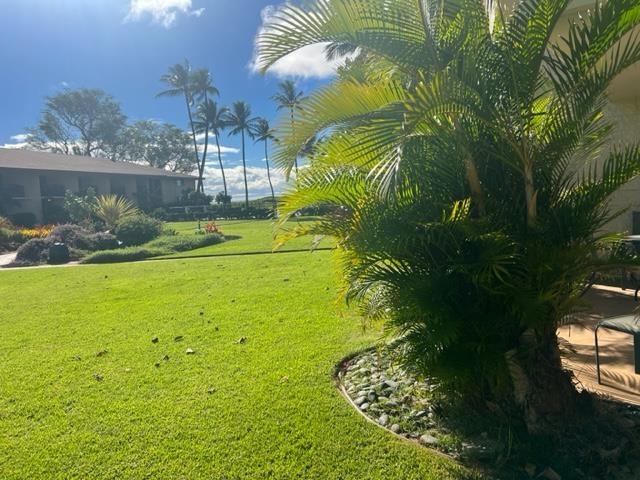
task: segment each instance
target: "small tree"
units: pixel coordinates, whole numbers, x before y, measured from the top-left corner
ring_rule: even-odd
[[[84,224],[92,222],[97,204],[97,200],[95,190],[90,186],[86,191],[85,195],[79,196],[75,195],[69,190],[65,191],[64,208],[68,215],[71,221],[80,224]]]
[[[289,53],[312,43],[329,42],[331,47],[357,47],[367,61],[359,63],[356,77],[347,70],[332,84],[312,95],[296,118],[275,159],[290,171],[302,146],[315,134],[329,132],[316,147],[309,170],[301,174],[296,190],[285,198],[283,210],[285,220],[301,208],[321,203],[336,207],[333,214],[298,228],[300,234],[321,233],[335,235],[344,257],[349,298],[359,300],[368,314],[386,319],[399,335],[409,366],[437,379],[470,403],[508,405],[508,411],[518,412],[530,432],[558,433],[558,425],[580,415],[579,400],[569,375],[562,368],[556,330],[565,315],[576,305],[584,278],[606,261],[597,255],[613,238],[599,232],[618,213],[609,209],[609,196],[640,173],[640,146],[635,138],[609,151],[602,149],[612,128],[605,115],[606,90],[617,75],[640,60],[640,6],[637,0],[604,1],[567,25],[568,34],[555,38],[554,33],[571,0],[517,0],[509,17],[500,8],[500,2],[394,0],[392,15],[388,0],[327,0],[302,8],[286,4],[258,40],[260,65],[265,69]]]

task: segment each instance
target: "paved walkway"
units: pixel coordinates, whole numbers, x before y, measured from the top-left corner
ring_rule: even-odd
[[[15,259],[16,253],[17,252],[10,252],[12,253],[0,254],[0,267],[6,265],[10,263]]]
[[[575,372],[577,380],[588,390],[598,392],[624,402],[640,405],[640,375],[635,375],[633,345],[633,335],[602,329],[598,332],[602,384],[598,385],[596,376],[594,330],[598,321],[603,318],[634,313],[640,304],[633,299],[633,291],[600,286],[594,286],[584,298],[590,305],[590,309],[577,315],[577,322],[561,327],[558,332],[564,352],[563,358],[566,366]]]

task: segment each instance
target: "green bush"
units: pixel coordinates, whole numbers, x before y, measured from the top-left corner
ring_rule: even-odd
[[[23,264],[32,265],[36,265],[48,261],[48,252],[49,248],[54,242],[51,238],[47,237],[48,238],[34,238],[21,245],[17,251],[16,257],[16,261]]]
[[[225,238],[218,234],[206,234],[208,235],[189,237],[181,235],[170,236],[164,235],[141,246],[133,246],[115,250],[109,250],[97,252],[86,256],[81,263],[114,263],[143,260],[148,258],[171,254],[172,253],[191,250],[223,242]]]
[[[164,235],[148,243],[146,246],[150,248],[162,250],[166,252],[165,254],[187,251],[203,247],[220,243],[224,241],[224,237],[218,234],[208,234],[201,236],[186,236],[182,235],[172,236],[166,236]]]
[[[23,242],[22,235],[15,231],[9,228],[6,228],[0,225],[0,252],[4,251],[8,251],[15,250],[19,244]],[[0,217],[0,224],[2,219]]]
[[[9,230],[13,228],[13,226],[9,219],[5,217],[1,216],[0,217],[0,229],[9,229]]]
[[[140,214],[122,219],[117,225],[115,229],[115,233],[117,237],[125,246],[135,246],[143,244],[157,238],[162,232],[163,225],[161,221],[145,215]]]
[[[165,252],[145,247],[129,247],[121,249],[100,251],[90,254],[82,260],[82,263],[94,264],[117,263],[137,261],[156,256],[163,255]]]
[[[95,233],[81,226],[72,224],[66,224],[55,227],[48,236],[53,240],[67,244],[71,248],[90,252],[100,250],[118,249],[119,245],[116,236],[112,234],[104,232],[99,232]]]
[[[80,223],[81,222],[91,222],[94,216],[94,212],[97,202],[95,191],[92,187],[88,187],[84,196],[78,196],[74,194],[69,190],[65,191],[64,208],[72,221]]]

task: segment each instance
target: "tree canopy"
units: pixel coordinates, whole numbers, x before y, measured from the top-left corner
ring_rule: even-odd
[[[160,123],[150,120],[142,120],[129,125],[123,129],[116,145],[111,150],[109,155],[113,160],[145,164],[154,167],[182,173],[191,173],[197,169],[190,146],[191,138],[186,132],[172,124]]]
[[[32,148],[66,154],[93,156],[104,154],[116,141],[126,122],[126,117],[121,111],[120,104],[102,90],[81,88],[74,90],[68,89],[51,96],[47,97],[41,119],[36,127],[29,129],[28,144]]]

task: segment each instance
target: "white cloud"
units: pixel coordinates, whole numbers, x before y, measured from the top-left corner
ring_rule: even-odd
[[[150,16],[153,22],[169,28],[175,24],[178,14],[182,14],[199,17],[203,14],[204,8],[192,9],[192,0],[131,0],[127,16],[125,17],[125,21],[138,21],[145,17]]]
[[[271,195],[266,168],[261,167],[247,166],[247,182],[250,199],[266,197]],[[243,201],[245,193],[244,186],[243,170],[242,166],[225,167],[225,175],[227,183],[228,192],[232,196],[234,201]],[[211,167],[205,167],[205,190],[209,195],[214,195],[223,190],[223,185],[221,173],[219,168]],[[283,192],[292,185],[292,181],[287,182],[281,170],[271,169],[271,178],[276,195]]]
[[[13,149],[23,149],[27,147],[27,143],[25,142],[21,142],[17,143],[10,143],[2,145],[0,145],[0,148]]]
[[[19,134],[17,134],[10,137],[10,138],[16,142],[20,143],[25,142],[29,138],[29,134],[23,133]]]
[[[210,140],[207,151],[207,161],[213,161],[214,156],[217,162],[217,148],[214,142]],[[220,144],[220,151],[222,156],[225,156],[225,154],[236,154],[240,153],[240,149],[233,147],[228,147]],[[198,150],[201,154],[204,150],[204,144],[198,144]]]
[[[279,77],[326,78],[334,76],[338,66],[342,65],[347,57],[341,57],[332,61],[327,60],[324,51],[327,43],[318,43],[320,44],[309,45],[287,55],[276,62],[267,71]],[[269,31],[267,24],[274,23],[278,9],[273,6],[267,6],[261,11],[262,23],[255,40],[263,33]],[[255,73],[259,73],[259,64],[257,54],[257,45],[254,44],[254,55],[248,67]]]
[[[15,149],[25,149],[28,145],[27,141],[29,136],[30,135],[25,133],[21,133],[10,136],[10,138],[12,141],[11,143],[7,143],[3,145],[0,145],[0,148]]]

